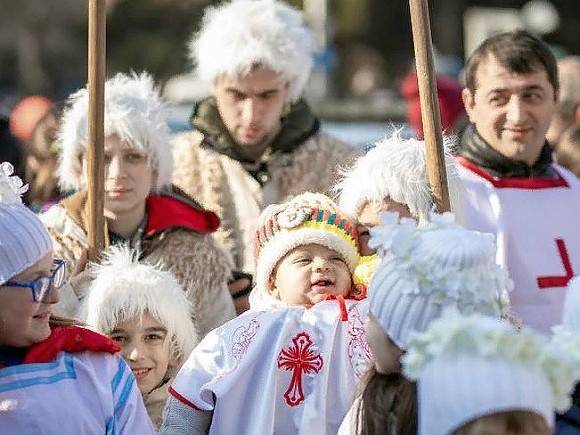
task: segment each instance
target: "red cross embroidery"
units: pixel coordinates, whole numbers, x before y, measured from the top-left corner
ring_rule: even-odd
[[[288,371],[292,371],[292,378],[289,386],[284,395],[287,404],[292,407],[299,405],[304,399],[302,384],[302,374],[317,373],[323,368],[323,361],[322,357],[311,349],[313,343],[309,335],[304,332],[300,332],[294,337],[291,344],[288,349],[282,349],[279,354],[277,361],[278,367]]]
[[[546,276],[538,277],[537,281],[539,288],[566,287],[571,278],[574,276],[574,273],[565,244],[564,239],[555,239],[560,257],[564,267],[565,275],[563,276]]]

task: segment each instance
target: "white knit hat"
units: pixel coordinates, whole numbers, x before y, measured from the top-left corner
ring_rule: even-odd
[[[395,132],[391,136],[387,136],[377,142],[375,146],[364,155],[358,158],[351,169],[344,171],[341,178],[334,189],[339,196],[339,206],[344,212],[353,216],[358,216],[367,202],[381,203],[387,198],[407,206],[412,215],[422,223],[427,221],[429,214],[434,208],[434,200],[427,174],[425,143],[416,139],[402,139],[400,132]],[[450,199],[453,211],[461,190],[456,164],[449,151],[445,151],[445,159]],[[451,148],[451,139],[446,137],[446,149]]]
[[[173,356],[177,358],[188,356],[199,340],[192,320],[191,303],[171,272],[163,270],[158,266],[139,262],[137,252],[123,245],[110,247],[101,265],[95,265],[93,269],[95,277],[90,286],[88,295],[81,310],[88,325],[97,331],[106,334],[110,333],[119,322],[136,318],[147,312],[165,327],[171,340]]]
[[[570,394],[578,377],[578,370],[573,364],[578,362],[564,349],[548,345],[543,337],[530,329],[517,332],[508,324],[500,320],[476,314],[466,317],[461,315],[455,310],[449,310],[440,318],[434,321],[424,333],[415,335],[410,339],[407,353],[402,359],[405,376],[418,381],[419,435],[448,435],[473,420],[486,415],[511,411],[532,411],[544,417],[548,425],[554,426],[554,410],[565,411],[570,405]]]
[[[105,137],[116,135],[131,146],[143,152],[150,158],[152,167],[156,174],[155,190],[170,184],[173,166],[172,153],[170,147],[170,134],[167,122],[167,110],[150,75],[146,73],[119,74],[105,82],[104,124]],[[86,187],[83,182],[81,157],[87,151],[88,129],[88,90],[83,88],[70,96],[63,116],[59,134],[59,139],[62,151],[58,172],[60,184],[62,188],[79,190]]]
[[[413,219],[403,219],[400,223],[395,213],[383,213],[383,224],[371,229],[371,238],[369,245],[376,248],[383,259],[376,271],[369,287],[370,311],[396,345],[403,350],[407,348],[409,336],[414,331],[424,331],[433,320],[439,317],[445,307],[452,306],[467,314],[474,312],[500,317],[507,304],[507,291],[511,289],[512,283],[506,272],[495,263],[495,246],[492,235],[468,230],[454,223],[454,217],[450,212],[442,215],[431,214],[429,224],[419,228]]]
[[[278,73],[289,82],[289,97],[292,102],[299,99],[307,82],[312,68],[315,45],[312,33],[306,26],[301,12],[278,0],[239,0],[224,3],[216,7],[208,7],[205,12],[201,29],[193,38],[189,45],[191,58],[196,67],[197,73],[202,80],[213,83],[219,76],[226,74],[233,77],[248,74],[255,65],[264,66]]]
[[[52,251],[52,242],[46,229],[37,216],[22,204],[21,195],[26,192],[28,186],[23,186],[22,180],[18,177],[13,175],[14,167],[9,162],[2,162],[0,166],[0,286],[4,283],[33,265]]]
[[[580,277],[576,277],[571,279],[568,285],[564,304],[563,317],[563,326],[572,331],[580,333]]]
[[[319,244],[335,251],[343,257],[352,275],[359,259],[358,246],[358,236],[355,224],[346,217],[342,215],[335,203],[325,195],[317,193],[306,192],[285,203],[272,205],[266,208],[260,216],[254,242],[254,249],[256,261],[256,286],[252,293],[250,301],[254,309],[258,307],[257,301],[263,299],[270,300],[269,293],[269,285],[270,277],[279,261],[294,248],[309,244]]]

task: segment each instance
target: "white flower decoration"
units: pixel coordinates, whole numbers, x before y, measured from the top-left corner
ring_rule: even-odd
[[[436,214],[432,212],[430,223],[419,228],[413,219],[398,220],[398,215],[394,213],[383,213],[381,225],[371,228],[369,246],[375,249],[385,260],[385,267],[393,268],[404,283],[405,293],[412,295],[423,295],[435,303],[443,305],[456,305],[463,314],[478,312],[494,316],[504,313],[509,307],[509,297],[507,293],[514,287],[506,271],[495,263],[495,246],[492,238],[486,235],[467,230],[455,223],[455,219],[452,213]],[[452,241],[447,240],[452,236]]]
[[[507,323],[478,314],[463,316],[453,309],[447,309],[441,318],[435,320],[424,333],[414,333],[410,338],[407,351],[402,360],[405,375],[411,379],[416,380],[420,377],[425,367],[440,356],[466,354],[483,358],[508,360],[539,369],[544,373],[551,387],[556,409],[561,413],[570,407],[570,395],[576,383],[580,378],[580,335],[557,329],[549,344],[544,337],[528,328],[524,328],[519,332],[514,331]]]
[[[21,179],[17,176],[13,175],[14,171],[13,165],[8,162],[4,162],[0,164],[0,203],[7,204],[7,205],[22,204],[21,195],[25,193],[28,189],[28,185],[24,185]]]
[[[377,226],[370,228],[369,232],[371,236],[368,243],[369,247],[376,250],[379,255],[384,258],[394,246],[400,248],[409,244],[412,237],[417,228],[417,224],[413,219],[405,218],[399,219],[399,214],[392,212],[381,212],[381,224]]]
[[[310,215],[311,209],[308,207],[290,203],[282,212],[277,215],[277,222],[280,227],[288,229],[294,228],[303,223],[307,218]]]

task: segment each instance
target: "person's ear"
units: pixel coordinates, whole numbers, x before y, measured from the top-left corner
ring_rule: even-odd
[[[473,122],[472,115],[473,110],[475,105],[475,97],[468,88],[464,88],[462,91],[462,97],[463,103],[469,118],[471,122]]]
[[[183,359],[184,358],[180,356],[170,348],[169,350],[169,354],[168,369],[174,369],[178,367],[181,363]]]

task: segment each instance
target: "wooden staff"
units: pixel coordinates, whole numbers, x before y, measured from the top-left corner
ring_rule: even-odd
[[[450,210],[449,197],[445,164],[440,114],[433,58],[433,51],[428,6],[427,0],[409,0],[412,29],[418,81],[423,128],[426,146],[426,154],[428,178],[435,197],[437,211],[441,213]]]
[[[89,0],[88,66],[89,115],[88,122],[87,178],[89,216],[88,231],[89,260],[95,260],[104,247],[104,226],[105,222],[104,213],[104,83],[106,71],[106,23],[105,0]]]

